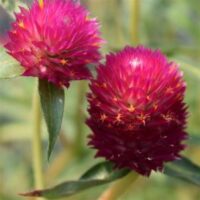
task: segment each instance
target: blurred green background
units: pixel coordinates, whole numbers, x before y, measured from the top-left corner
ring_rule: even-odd
[[[171,60],[175,60],[179,63],[184,73],[188,87],[186,95],[186,101],[189,106],[188,132],[192,135],[198,136],[200,128],[200,68],[199,64],[200,58],[200,0],[140,0],[139,16],[139,37],[140,43],[153,48],[159,48],[168,55]],[[20,78],[10,80],[0,80],[0,200],[16,200],[25,199],[17,195],[20,192],[30,190],[33,186],[32,160],[31,143],[32,136],[31,111],[32,96],[35,82],[34,78]],[[47,146],[47,136],[45,124],[43,127],[44,165],[44,174],[47,187],[65,180],[76,179],[93,164],[99,162],[101,159],[94,159],[95,151],[91,150],[87,147],[87,136],[90,131],[83,122],[87,115],[86,106],[87,108],[85,93],[88,89],[86,80],[72,83],[70,88],[66,92],[65,117],[63,122],[62,131],[50,162],[47,162],[46,156]],[[134,21],[134,9],[133,4],[134,0],[82,0],[83,4],[90,9],[91,15],[97,17],[101,23],[102,33],[103,37],[108,41],[101,50],[104,53],[117,50],[128,44],[134,45],[133,25]],[[140,177],[120,200],[200,200],[200,191],[198,187],[170,178],[166,177],[160,173],[153,174],[149,179]],[[17,11],[19,5],[25,6],[29,1],[0,0],[0,40],[2,44],[7,39],[5,35],[13,16],[13,10]],[[75,200],[95,200],[105,189],[108,185],[88,190],[77,195],[66,199]],[[189,147],[185,153],[188,156],[196,163],[200,165],[200,141],[197,139],[189,142]]]

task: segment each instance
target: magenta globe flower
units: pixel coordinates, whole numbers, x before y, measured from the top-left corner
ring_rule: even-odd
[[[99,49],[103,41],[100,37],[98,22],[94,19],[89,18],[89,14],[87,10],[78,3],[75,3],[71,0],[44,0],[43,3],[38,3],[38,1],[34,1],[33,5],[29,9],[21,8],[21,12],[16,15],[16,21],[12,24],[12,29],[9,34],[9,41],[5,47],[7,48],[9,53],[21,63],[25,70],[23,76],[32,76],[47,80],[57,85],[63,85],[68,86],[70,80],[76,80],[87,79],[91,76],[89,71],[86,67],[88,63],[96,63],[99,61],[100,57]]]
[[[98,68],[97,78],[91,81],[90,87],[91,91],[88,96],[90,105],[89,109],[90,117],[86,122],[92,130],[89,143],[93,148],[97,149],[96,157],[104,157],[108,160],[113,162],[119,168],[127,168],[132,169],[143,175],[149,176],[152,170],[157,171],[161,171],[165,162],[172,161],[180,157],[180,151],[185,148],[183,141],[188,137],[185,131],[187,114],[187,107],[183,101],[186,85],[183,79],[183,74],[179,69],[176,63],[168,62],[167,58],[158,50],[154,51],[144,47],[140,46],[136,48],[128,47],[118,53],[108,55],[106,61],[105,65],[100,65]]]

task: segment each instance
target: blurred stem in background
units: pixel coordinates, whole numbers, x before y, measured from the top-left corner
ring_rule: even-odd
[[[131,25],[132,29],[131,33],[132,35],[132,41],[134,45],[140,44],[139,43],[139,32],[140,16],[140,0],[132,0],[132,26]]]
[[[76,156],[81,156],[81,155],[83,151],[83,140],[84,142],[83,128],[84,114],[83,107],[85,96],[87,89],[87,82],[83,81],[81,81],[79,86],[78,89],[78,93],[75,117],[75,118],[76,136],[74,148],[74,152]]]
[[[115,200],[117,199],[125,193],[131,186],[137,178],[138,176],[138,174],[134,172],[129,173],[128,175],[121,179],[115,182],[110,189],[105,191],[103,194],[98,200]]]
[[[124,178],[114,183],[113,184],[113,185],[100,196],[99,200],[116,200],[120,198],[130,187],[132,183],[136,180],[138,176],[137,173],[133,172],[131,172]],[[131,22],[132,22],[131,26],[132,32],[131,30],[132,38],[132,43],[135,45],[139,44],[139,32],[140,14],[140,0],[132,0],[132,18]]]
[[[40,104],[40,98],[38,92],[38,80],[37,80],[33,98],[33,137],[32,141],[33,155],[33,170],[34,176],[35,188],[40,189],[42,189],[44,185],[43,180],[43,176],[42,157],[42,146],[41,127],[41,120],[42,120]]]
[[[45,182],[49,184],[47,185],[51,185],[52,182],[55,181],[55,180],[72,160],[74,159],[73,144],[69,142],[64,132],[62,131],[61,130],[60,137],[60,141],[63,147],[63,149],[54,159],[49,166],[45,173]]]

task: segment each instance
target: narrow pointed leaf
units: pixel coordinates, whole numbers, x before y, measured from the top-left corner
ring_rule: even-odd
[[[166,165],[164,171],[164,172],[166,175],[180,179],[193,184],[200,186],[200,166],[197,165],[193,163],[188,159],[184,157],[183,157],[179,160],[178,160]]]
[[[43,190],[37,190],[29,193],[21,194],[24,196],[32,196],[45,197],[49,199],[55,199],[72,195],[84,190],[87,189],[109,183],[123,177],[129,173],[129,170],[125,169],[121,170],[114,170],[113,168],[113,164],[112,164],[108,162],[105,162],[98,164],[93,167],[84,174],[79,180],[75,181],[70,181],[62,183],[52,188]]]
[[[45,80],[40,80],[39,83],[39,90],[41,101],[42,108],[44,115],[48,131],[49,137],[48,157],[49,158],[51,154],[57,138],[59,134],[61,127],[63,117],[64,105],[64,89],[60,88],[49,82]]]
[[[6,52],[4,48],[0,48],[0,79],[4,79],[13,78],[19,76],[23,73],[24,69],[20,66],[20,63],[7,53]]]
[[[116,179],[121,178],[129,173],[130,171],[129,169],[115,170],[114,169],[114,164],[106,161],[106,162],[99,163],[95,165],[86,172],[80,177],[80,180],[88,180],[92,179],[107,180],[111,180],[111,181]]]

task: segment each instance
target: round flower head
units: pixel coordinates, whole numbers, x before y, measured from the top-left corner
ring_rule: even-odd
[[[187,108],[183,101],[186,84],[182,78],[183,74],[179,69],[176,63],[168,62],[165,56],[159,51],[154,51],[140,46],[136,48],[127,47],[119,53],[113,54],[107,56],[105,65],[99,65],[97,72],[97,78],[91,81],[90,87],[91,91],[88,96],[90,105],[89,109],[90,117],[87,122],[93,132],[90,136],[90,145],[97,150],[96,157],[105,157],[108,161],[113,161],[118,168],[127,168],[132,169],[143,175],[149,176],[152,170],[157,171],[161,171],[165,162],[174,160],[180,157],[179,152],[185,148],[183,141],[187,135],[184,130],[186,124]]]
[[[90,63],[96,63],[100,58],[100,54],[98,50],[103,40],[99,36],[99,26],[96,19],[90,19],[88,11],[83,8],[78,2],[76,3],[71,0],[44,0],[39,2],[35,0],[30,9],[20,8],[20,13],[16,14],[16,21],[12,24],[12,29],[9,34],[9,41],[5,47],[7,48],[9,53],[18,60],[25,69],[24,76],[32,76],[47,80],[57,85],[63,85],[68,86],[70,80],[90,79],[90,73],[86,66]]]

